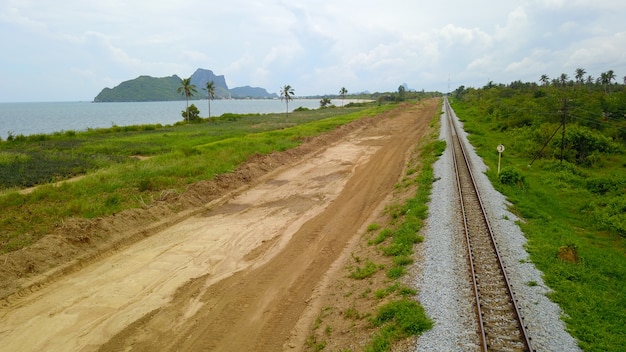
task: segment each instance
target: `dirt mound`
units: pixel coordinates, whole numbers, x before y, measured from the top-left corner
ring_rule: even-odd
[[[127,210],[111,216],[93,219],[66,219],[51,233],[29,247],[0,256],[0,299],[25,296],[57,278],[80,269],[85,265],[101,258],[200,212],[224,202],[234,193],[253,184],[270,172],[295,162],[329,144],[340,139],[349,133],[372,123],[375,118],[371,117],[352,122],[322,135],[304,140],[300,146],[286,151],[254,156],[232,173],[218,175],[212,180],[201,181],[190,185],[182,194],[169,190],[164,190],[157,199],[141,208]]]

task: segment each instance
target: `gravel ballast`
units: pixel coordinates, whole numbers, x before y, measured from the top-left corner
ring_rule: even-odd
[[[459,351],[478,350],[479,346],[473,305],[474,299],[469,274],[460,216],[457,211],[458,197],[454,172],[447,113],[441,114],[441,126],[440,139],[445,140],[448,146],[434,166],[435,181],[433,185],[428,218],[423,231],[424,241],[418,250],[418,256],[423,259],[420,264],[416,264],[414,282],[419,291],[417,298],[435,323],[433,328],[418,338],[415,351]],[[580,351],[574,338],[565,331],[565,323],[559,318],[563,313],[558,305],[550,301],[546,295],[549,291],[542,279],[542,274],[530,261],[524,247],[526,240],[518,225],[519,218],[506,209],[509,205],[504,196],[495,190],[485,174],[487,167],[470,145],[459,121],[453,112],[453,118],[470,157],[474,175],[502,257],[507,268],[507,274],[513,288],[535,351]]]

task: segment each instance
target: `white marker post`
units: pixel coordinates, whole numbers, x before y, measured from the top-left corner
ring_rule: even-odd
[[[497,150],[499,154],[498,163],[498,175],[500,172],[501,160],[501,156],[505,148],[502,144],[501,144],[497,146]]]

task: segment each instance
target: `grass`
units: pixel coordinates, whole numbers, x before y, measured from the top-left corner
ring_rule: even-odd
[[[416,335],[432,328],[433,322],[427,317],[423,308],[419,303],[411,299],[403,298],[403,299],[392,301],[379,308],[375,317],[371,319],[372,325],[381,329],[373,336],[371,343],[366,347],[365,351],[370,352],[381,352],[389,350],[393,342],[409,336]]]
[[[528,168],[532,156],[525,152],[527,141],[520,131],[502,131],[488,121],[482,120],[476,109],[456,102],[453,109],[465,122],[467,129],[471,131],[470,140],[489,167],[487,174],[496,188],[505,195],[513,205],[512,210],[525,220],[519,223],[528,240],[527,247],[531,260],[543,273],[545,282],[553,291],[548,296],[564,310],[567,329],[579,342],[579,346],[586,351],[626,351],[626,245],[626,175],[624,171],[626,156],[619,154],[609,154],[596,161],[593,166],[583,166],[548,159],[539,159]],[[497,176],[497,154],[494,148],[503,141],[508,141],[503,157],[503,170],[508,170],[504,177]]]
[[[181,125],[96,129],[83,132],[57,133],[51,135],[19,136],[10,141],[0,143],[0,177],[2,181],[0,197],[0,252],[10,252],[30,245],[68,218],[93,218],[110,215],[128,209],[145,206],[165,192],[182,193],[189,184],[203,180],[209,180],[220,174],[235,170],[239,165],[255,155],[287,150],[297,146],[307,139],[359,118],[375,115],[395,107],[391,105],[372,106],[362,108],[323,109],[291,113],[288,118],[281,114],[227,116],[199,124]],[[85,175],[80,181],[64,184],[60,187],[44,186],[29,194],[18,194],[20,188],[69,178],[76,175]],[[137,155],[151,158],[142,161],[131,157]]]

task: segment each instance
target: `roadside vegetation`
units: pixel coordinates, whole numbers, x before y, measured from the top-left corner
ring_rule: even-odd
[[[551,81],[547,75],[540,77],[539,84],[516,82],[506,85],[490,83],[479,89],[461,87],[452,93],[451,100],[456,113],[464,123],[471,142],[489,167],[488,174],[493,184],[512,202],[512,208],[523,220],[519,224],[528,239],[527,248],[531,259],[544,274],[544,281],[553,291],[548,295],[567,313],[563,318],[569,330],[585,351],[626,351],[626,211],[626,86],[614,82],[616,76],[610,70],[597,79],[586,77],[583,69],[577,69],[573,80],[564,73]],[[497,175],[498,154],[496,148],[500,143],[505,145],[502,161],[502,171]]]
[[[164,194],[181,193],[192,183],[212,179],[217,175],[235,170],[237,166],[254,156],[293,148],[305,140],[359,118],[375,115],[395,107],[393,104],[385,105],[370,104],[365,106],[292,112],[287,119],[285,114],[226,114],[208,119],[201,119],[189,124],[182,122],[173,126],[149,125],[92,129],[82,132],[68,131],[45,135],[13,136],[0,144],[0,252],[4,253],[20,249],[33,243],[69,218],[93,218],[111,215],[128,209],[148,206]],[[85,176],[79,180],[55,186],[52,182],[66,180],[76,176]],[[22,189],[38,185],[31,193],[20,192]]]
[[[437,113],[431,123],[432,133],[426,137],[416,146],[404,177],[396,186],[397,200],[387,207],[381,217],[381,222],[370,223],[362,237],[360,246],[353,253],[347,266],[345,280],[337,284],[343,290],[343,297],[335,297],[333,304],[323,308],[320,312],[307,341],[307,351],[326,351],[329,345],[336,346],[341,343],[332,340],[366,331],[369,337],[362,349],[352,342],[350,347],[341,347],[343,351],[353,351],[362,350],[370,352],[392,351],[394,347],[432,328],[433,323],[427,316],[423,308],[414,298],[417,292],[410,283],[406,283],[406,276],[414,262],[413,255],[415,246],[424,240],[419,233],[428,214],[428,203],[434,178],[433,164],[445,149],[445,142],[438,140],[439,121]],[[330,321],[340,322],[335,327]]]

